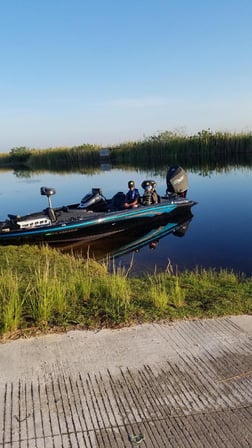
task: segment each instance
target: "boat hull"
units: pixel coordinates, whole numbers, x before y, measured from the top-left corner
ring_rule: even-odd
[[[59,209],[60,213],[56,222],[50,225],[26,229],[10,229],[9,231],[5,229],[0,232],[0,245],[17,245],[30,244],[42,245],[46,244],[55,247],[82,241],[91,241],[104,236],[110,237],[114,234],[126,229],[131,224],[150,222],[156,217],[168,215],[176,217],[191,209],[195,202],[191,201],[182,201],[178,203],[172,203],[166,200],[161,203],[149,206],[141,206],[134,209],[106,212],[93,212],[93,213],[77,211],[74,215],[72,210]]]

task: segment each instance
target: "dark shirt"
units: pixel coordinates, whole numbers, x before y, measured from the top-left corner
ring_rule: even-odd
[[[137,199],[139,202],[140,195],[138,189],[134,188],[133,190],[129,190],[126,195],[125,200],[125,202],[130,204],[134,202]]]

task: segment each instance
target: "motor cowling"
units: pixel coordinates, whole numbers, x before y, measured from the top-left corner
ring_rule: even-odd
[[[188,179],[187,174],[183,168],[179,166],[172,166],[168,168],[167,173],[166,179],[167,189],[165,193],[170,194],[174,193],[180,196],[185,197],[188,189]]]

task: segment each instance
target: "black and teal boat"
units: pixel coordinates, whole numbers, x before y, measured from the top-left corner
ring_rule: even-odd
[[[110,199],[105,198],[100,188],[93,188],[91,192],[85,195],[79,203],[53,208],[51,199],[55,192],[54,188],[41,187],[40,193],[48,198],[48,207],[41,211],[22,216],[9,214],[7,219],[0,223],[0,245],[9,245],[34,244],[40,245],[47,244],[56,247],[60,247],[81,242],[89,242],[105,237],[109,239],[112,235],[125,230],[131,225],[151,223],[154,218],[168,215],[176,222],[177,217],[181,216],[189,211],[195,202],[186,198],[188,186],[187,175],[181,167],[171,167],[167,172],[167,190],[163,196],[158,196],[158,203],[146,205],[140,200],[138,207],[123,209],[124,196],[123,192],[118,192]],[[142,184],[143,188],[151,184],[154,190],[157,184],[152,180],[144,180]]]

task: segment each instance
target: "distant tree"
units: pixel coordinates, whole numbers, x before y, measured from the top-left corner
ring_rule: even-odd
[[[19,146],[21,147],[13,147],[10,151],[10,156],[13,161],[17,163],[23,163],[27,162],[31,154],[31,150],[28,148],[24,146]]]

